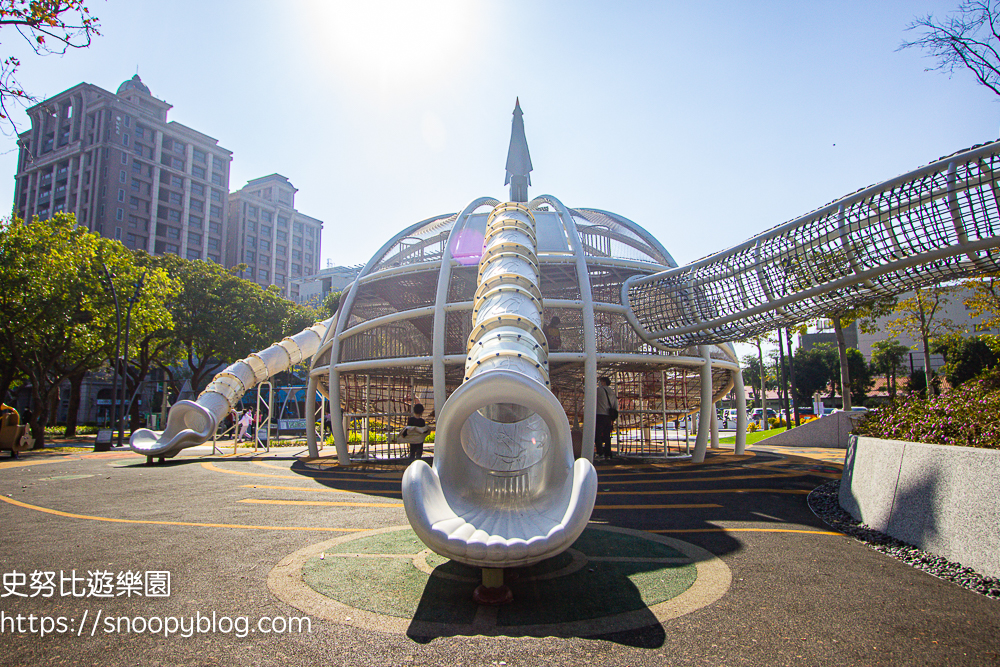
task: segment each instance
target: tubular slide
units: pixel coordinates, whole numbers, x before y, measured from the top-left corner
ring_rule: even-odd
[[[449,398],[438,415],[433,468],[422,461],[413,462],[403,474],[403,500],[409,522],[422,541],[439,554],[471,565],[494,568],[528,565],[558,554],[573,544],[585,527],[593,510],[597,487],[596,471],[587,459],[573,460],[571,436],[565,411],[548,387],[548,348],[542,329],[542,311],[534,218],[525,206],[508,202],[497,206],[489,216],[473,311],[473,330],[469,338],[464,382]]]
[[[212,438],[220,421],[239,401],[245,392],[269,377],[314,356],[325,333],[332,322],[332,318],[316,324],[263,350],[233,364],[215,376],[196,401],[180,401],[170,409],[165,431],[160,432],[144,429],[135,430],[130,440],[131,451],[153,458],[173,457],[183,449],[201,444]]]

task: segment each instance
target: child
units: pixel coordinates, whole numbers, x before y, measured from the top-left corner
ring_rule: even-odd
[[[412,409],[412,415],[408,418],[406,432],[406,436],[407,440],[410,444],[410,459],[416,459],[422,458],[424,438],[430,429],[427,427],[426,422],[422,417],[424,410],[423,404],[415,403]]]

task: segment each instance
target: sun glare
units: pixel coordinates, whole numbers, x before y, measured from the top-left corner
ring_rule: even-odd
[[[323,38],[317,40],[327,64],[352,78],[384,88],[424,82],[435,77],[446,75],[471,39],[474,22],[475,3],[458,0],[437,0],[422,2],[399,0],[357,0],[350,2],[317,2],[316,7],[317,28],[323,31]]]

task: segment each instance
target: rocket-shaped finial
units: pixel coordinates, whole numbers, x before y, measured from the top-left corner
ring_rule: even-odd
[[[510,202],[528,202],[527,190],[531,183],[530,174],[532,167],[524,129],[523,114],[519,104],[519,99],[517,97],[513,114],[512,129],[506,165],[506,174],[505,185],[510,183]]]

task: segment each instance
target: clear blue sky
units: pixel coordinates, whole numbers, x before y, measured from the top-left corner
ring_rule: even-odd
[[[504,168],[514,97],[520,97],[533,164],[531,195],[553,194],[569,206],[597,207],[622,214],[654,233],[681,264],[720,250],[871,183],[888,178],[965,147],[997,138],[1000,114],[996,98],[967,75],[923,71],[934,63],[915,50],[897,52],[906,25],[918,14],[950,11],[958,0],[895,2],[584,2],[530,1],[380,2],[373,0],[138,2],[90,0],[103,28],[91,48],[61,57],[35,58],[5,32],[3,51],[22,54],[21,81],[41,98],[86,81],[113,91],[137,70],[154,95],[175,105],[169,117],[212,136],[235,153],[230,187],[237,190],[249,179],[279,171],[298,188],[297,209],[325,221],[321,259],[340,264],[363,263],[387,238],[418,219],[458,210],[478,196],[505,198]],[[0,137],[3,144],[1,201],[12,202],[16,152],[13,137]]]

